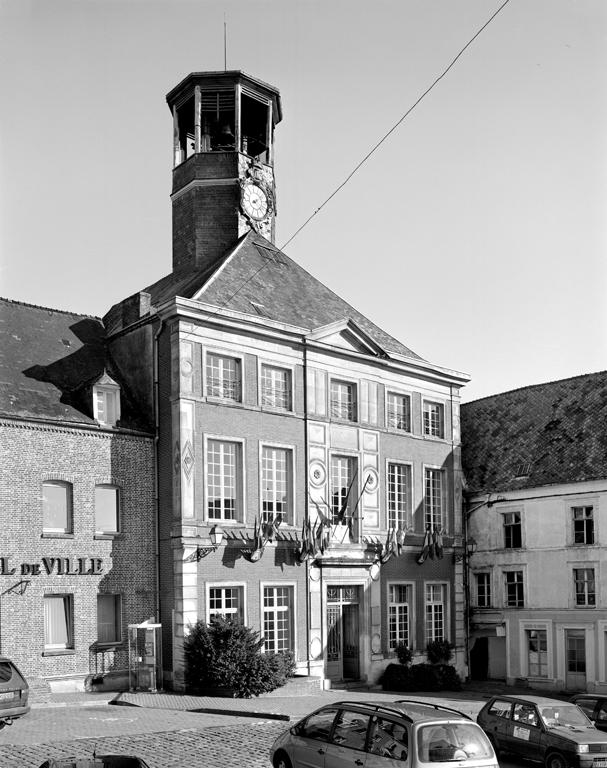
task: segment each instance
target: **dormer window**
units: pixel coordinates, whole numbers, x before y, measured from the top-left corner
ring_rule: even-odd
[[[93,388],[93,399],[94,417],[100,424],[114,427],[120,418],[120,386],[104,372],[103,376],[96,382]]]

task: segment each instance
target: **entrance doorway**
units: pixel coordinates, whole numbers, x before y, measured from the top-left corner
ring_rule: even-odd
[[[586,690],[586,664],[585,641],[585,634],[584,630],[566,630],[565,633],[567,666],[566,681],[566,689],[572,691]]]
[[[359,587],[350,585],[327,585],[327,677],[332,680],[357,680],[360,676],[360,620]]]

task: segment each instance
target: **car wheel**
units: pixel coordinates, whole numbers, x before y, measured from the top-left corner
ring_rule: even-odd
[[[4,728],[7,724],[5,721],[0,721],[0,730]]]
[[[568,768],[568,763],[564,756],[560,753],[556,752],[551,752],[546,755],[544,761],[545,768]]]
[[[273,764],[274,768],[292,768],[291,762],[289,758],[285,752],[279,750],[274,756],[273,760]]]

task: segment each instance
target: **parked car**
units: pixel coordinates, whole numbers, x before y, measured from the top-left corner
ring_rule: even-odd
[[[376,702],[342,701],[327,705],[311,713],[277,738],[269,752],[274,768],[341,768],[348,765],[370,768],[393,768],[395,761],[408,760],[408,768],[419,768],[428,764],[435,768],[446,765],[450,768],[456,763],[459,768],[499,768],[492,746],[480,727],[468,716],[454,709],[430,703],[411,700],[399,700],[392,702]]]
[[[29,686],[25,678],[11,660],[5,657],[0,657],[0,729],[11,724],[14,720],[27,714],[30,710],[28,703]]]
[[[581,708],[598,730],[607,731],[607,695],[589,694],[577,694],[569,700]]]
[[[580,708],[574,704],[546,697],[498,695],[491,698],[478,713],[477,721],[489,738],[497,755],[502,751],[529,759],[543,762],[546,768],[607,768],[607,737],[596,729]]]
[[[148,764],[142,759],[137,757],[125,755],[102,755],[89,758],[70,758],[50,759],[41,764],[40,768],[149,768]]]

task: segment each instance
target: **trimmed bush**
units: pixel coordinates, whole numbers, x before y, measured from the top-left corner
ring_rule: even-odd
[[[225,689],[238,698],[246,698],[270,691],[284,684],[287,677],[293,675],[295,664],[291,654],[265,654],[261,652],[262,641],[258,633],[239,622],[215,616],[208,625],[200,621],[193,626],[184,643],[186,688],[191,691],[202,691],[211,689]]]
[[[450,690],[454,691],[461,690],[461,680],[453,666],[444,664],[417,664],[410,666],[405,666],[401,664],[390,664],[385,670],[381,680],[383,689],[391,691],[431,691]]]
[[[428,643],[426,647],[426,653],[428,661],[432,664],[445,663],[449,662],[452,658],[454,645],[446,640],[436,640]]]
[[[400,663],[406,666],[410,664],[412,660],[413,656],[413,652],[407,645],[402,642],[398,642],[395,648],[395,652]]]

